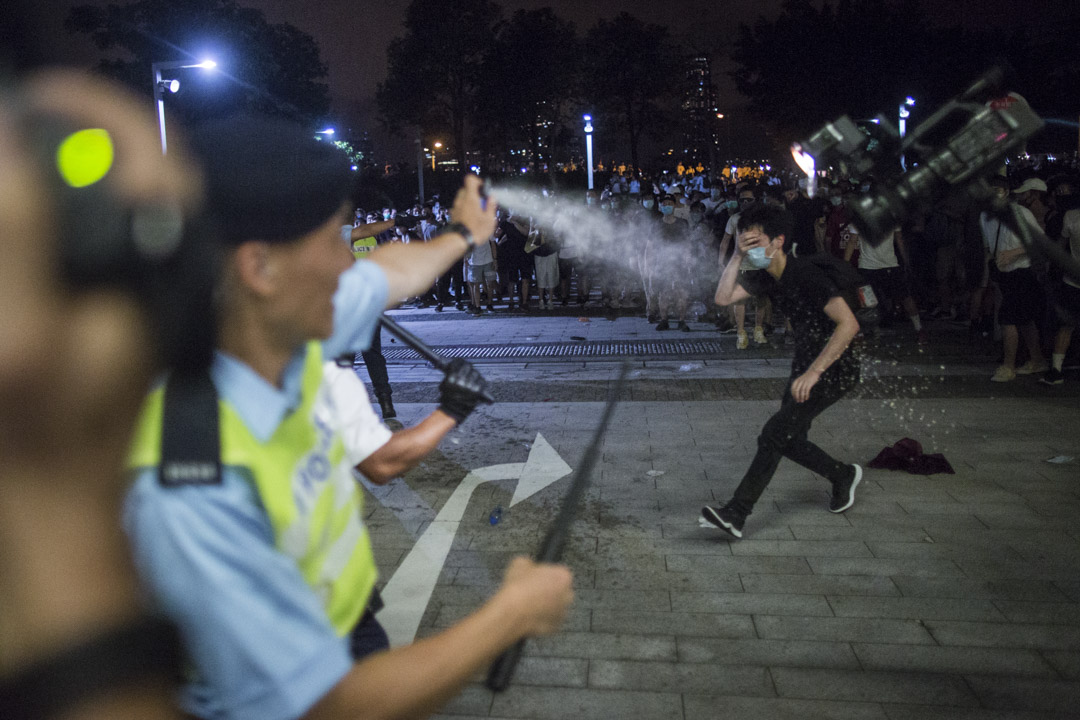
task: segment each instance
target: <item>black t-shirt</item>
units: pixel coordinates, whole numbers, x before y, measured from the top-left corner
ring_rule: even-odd
[[[834,297],[842,297],[840,292],[822,270],[808,260],[789,255],[784,271],[779,280],[774,279],[766,270],[747,271],[739,276],[738,283],[752,295],[768,295],[792,325],[795,341],[795,353],[792,369],[792,378],[803,374],[826,346],[837,325],[824,311],[825,305]],[[832,364],[822,376],[821,381],[851,387],[857,382],[859,375],[859,363],[850,345],[838,360]]]
[[[824,215],[823,208],[813,200],[800,195],[795,200],[786,206],[793,220],[792,243],[797,245],[799,254],[804,256],[816,252],[816,245],[814,239],[814,224],[817,218]]]
[[[688,221],[677,217],[674,222],[668,223],[662,220],[658,222],[661,237],[668,243],[677,244],[687,242],[690,238],[689,232],[690,228]]]
[[[514,223],[509,220],[504,220],[499,224],[504,236],[498,246],[500,258],[505,255],[508,259],[517,259],[526,255],[525,251],[525,247],[527,240],[527,234],[519,229]]]

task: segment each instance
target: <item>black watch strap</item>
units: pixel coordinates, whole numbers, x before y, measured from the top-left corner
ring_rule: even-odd
[[[450,233],[454,233],[462,236],[465,240],[470,251],[476,246],[476,241],[473,235],[466,225],[460,222],[451,222],[439,230],[438,235]]]
[[[22,720],[42,720],[59,714],[96,696],[109,694],[119,688],[137,685],[146,680],[176,681],[180,678],[182,657],[179,635],[175,625],[162,617],[148,616],[141,619],[90,638],[23,669],[11,676],[0,678],[0,718],[18,718]]]

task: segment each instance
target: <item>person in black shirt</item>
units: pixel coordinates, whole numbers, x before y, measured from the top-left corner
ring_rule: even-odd
[[[785,245],[791,236],[792,221],[790,215],[780,207],[756,203],[742,212],[737,226],[738,240],[733,261],[726,266],[714,297],[718,305],[730,305],[755,295],[768,295],[789,320],[794,330],[795,348],[791,377],[779,411],[766,422],[759,436],[757,453],[730,501],[721,507],[703,507],[703,520],[740,539],[745,520],[773,476],[782,457],[786,457],[829,479],[833,486],[829,511],[840,513],[853,506],[855,490],[863,475],[860,466],[840,463],[807,439],[811,423],[816,417],[859,383],[859,363],[849,346],[860,328],[854,314],[828,276],[814,262],[786,254]],[[744,257],[756,270],[738,273]]]

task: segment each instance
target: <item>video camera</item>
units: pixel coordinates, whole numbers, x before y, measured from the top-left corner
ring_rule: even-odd
[[[854,222],[869,242],[878,245],[913,212],[924,210],[960,186],[972,186],[998,170],[1007,156],[1020,150],[1045,124],[1025,103],[1017,102],[1005,108],[989,107],[986,102],[1002,94],[1004,71],[996,66],[958,96],[944,105],[903,139],[885,117],[880,114],[874,121],[880,130],[877,138],[872,138],[847,116],[827,124],[805,141],[792,146],[793,157],[814,184],[817,168],[835,166],[845,173],[862,178],[872,175],[876,178],[875,188],[853,200]],[[913,168],[905,172],[904,160]]]

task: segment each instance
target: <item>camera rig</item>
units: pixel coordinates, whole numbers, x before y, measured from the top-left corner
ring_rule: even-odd
[[[998,200],[987,182],[987,177],[999,171],[1008,155],[1018,152],[1044,125],[1042,119],[1024,102],[1011,103],[1008,107],[991,107],[987,101],[1002,94],[1005,71],[995,66],[954,99],[946,103],[904,138],[882,114],[873,121],[880,130],[873,139],[846,115],[826,125],[804,141],[792,144],[792,153],[798,165],[809,176],[812,189],[820,167],[835,166],[849,175],[861,177],[873,176],[876,181],[871,191],[854,199],[851,205],[855,223],[868,241],[877,246],[913,213],[927,209],[959,188],[965,188],[982,210],[995,216],[1018,235],[1029,253],[1046,259],[1080,282],[1080,264],[1035,226],[1026,221],[1007,200]]]

